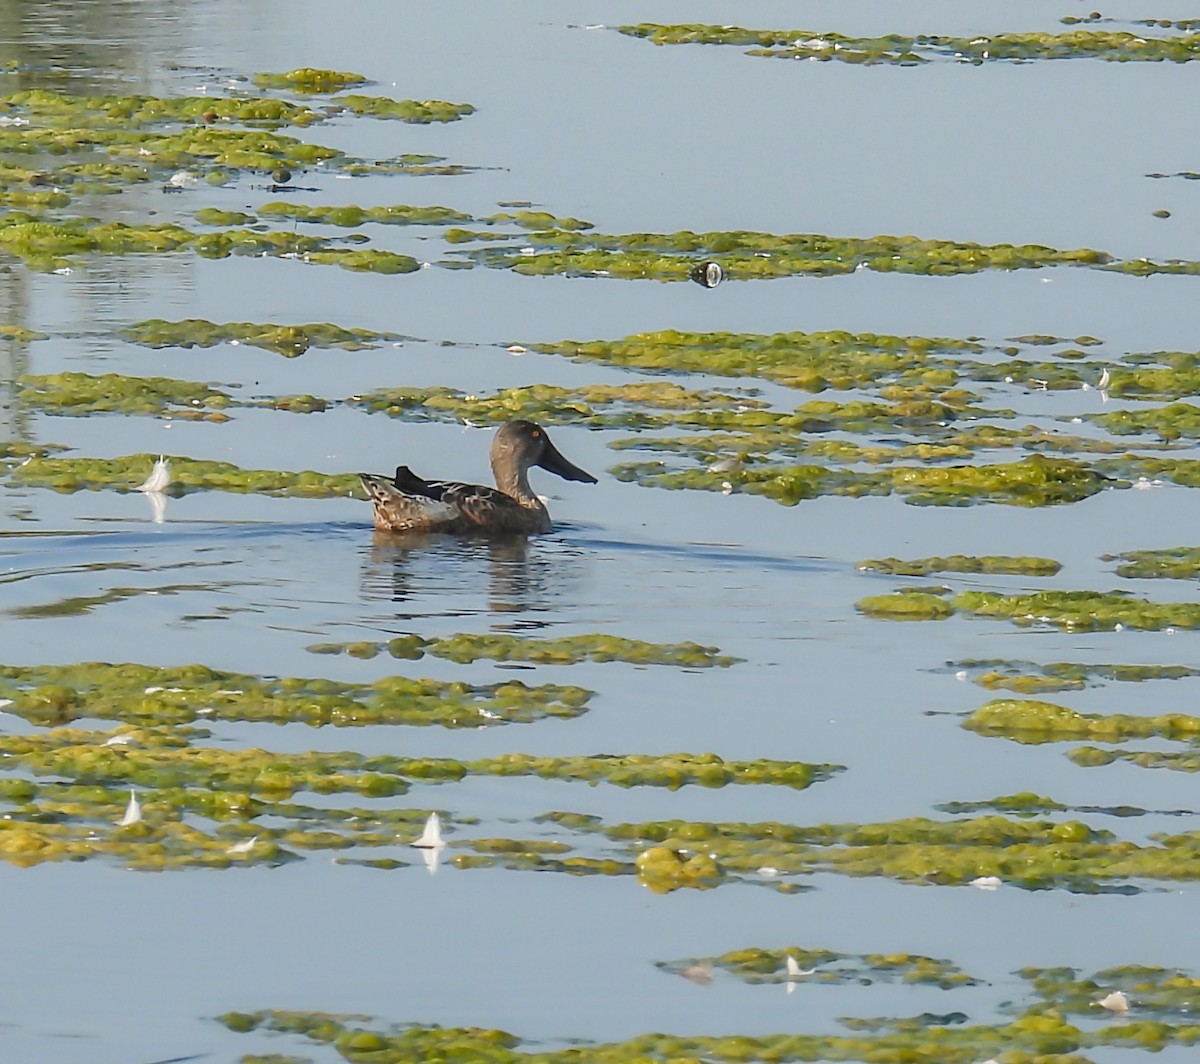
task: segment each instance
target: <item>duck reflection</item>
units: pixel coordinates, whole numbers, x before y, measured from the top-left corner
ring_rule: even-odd
[[[481,608],[498,613],[544,612],[561,604],[581,577],[577,558],[561,543],[522,536],[492,537],[474,539],[435,534],[374,532],[373,537],[364,576],[364,593],[369,598],[386,598],[412,608],[402,616],[457,616],[480,612]]]

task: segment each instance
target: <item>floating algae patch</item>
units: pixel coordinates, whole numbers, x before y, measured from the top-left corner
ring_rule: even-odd
[[[523,229],[539,231],[553,229],[572,231],[590,230],[594,227],[593,223],[573,217],[559,217],[545,211],[520,210],[513,212],[502,212],[478,219],[478,221],[490,225],[511,224]]]
[[[112,373],[95,376],[77,372],[64,372],[50,375],[23,375],[17,378],[16,400],[23,405],[52,414],[82,416],[94,413],[146,414],[160,415],[168,413],[177,418],[228,420],[220,411],[234,402],[230,394],[205,384],[162,377],[132,377]]]
[[[798,434],[836,431],[894,436],[897,432],[906,431],[915,435],[932,435],[940,439],[955,431],[949,427],[958,420],[1013,417],[1013,411],[986,409],[975,404],[976,396],[959,390],[939,392],[935,395],[923,389],[886,388],[881,390],[881,401],[854,399],[847,401],[811,400],[788,412],[762,409],[764,405],[734,396],[733,410],[712,409],[676,417],[662,423],[690,425],[716,430],[774,434],[781,449],[796,446],[801,442]],[[657,441],[651,440],[646,446],[654,447]]]
[[[1017,385],[1033,390],[1062,391],[1098,387],[1115,396],[1141,374],[1160,376],[1157,386],[1178,397],[1200,391],[1200,367],[1181,368],[1186,358],[1200,364],[1200,356],[1163,353],[1131,357],[1171,363],[1174,368],[1136,370],[1090,359],[1081,367],[1070,360],[1087,357],[1081,348],[1100,343],[1095,338],[1019,337],[996,343],[976,337],[958,338],[852,333],[842,330],[807,333],[799,331],[769,334],[661,330],[617,339],[527,344],[531,349],[583,361],[597,361],[651,372],[696,373],[737,377],[752,376],[810,392],[902,386],[946,390],[968,383]],[[1052,353],[1059,361],[1034,360],[1024,357],[1030,348],[1041,348],[1064,345]]]
[[[987,617],[1007,618],[1020,626],[1048,625],[1066,631],[1119,631],[1125,629],[1151,631],[1200,628],[1200,603],[1157,603],[1121,592],[1071,591],[1045,591],[1011,595],[982,591],[964,591],[945,604],[948,611]],[[872,596],[857,603],[861,611],[877,617],[904,616],[908,619],[924,619],[916,609],[909,611],[902,599],[929,594],[928,589],[907,589],[887,596]],[[937,612],[931,619],[940,619],[949,614]]]
[[[725,411],[749,411],[768,418],[777,416],[764,409],[768,404],[749,396],[690,390],[669,382],[641,382],[623,385],[593,385],[574,388],[537,384],[503,390],[491,396],[468,395],[447,387],[417,388],[407,387],[380,389],[350,398],[347,402],[371,412],[412,420],[427,421],[502,423],[515,418],[526,418],[546,424],[585,424],[591,427],[647,428],[681,422],[700,423]]]
[[[1148,434],[1152,433],[1164,440],[1191,439],[1200,438],[1200,407],[1189,403],[1178,402],[1166,406],[1144,409],[1127,409],[1086,415],[1088,420],[1119,436]]]
[[[893,490],[906,496],[906,501],[921,504],[946,505],[969,505],[981,502],[996,502],[1014,505],[1037,507],[1077,502],[1101,491],[1110,482],[1107,477],[1078,462],[1034,455],[1016,462],[1006,464],[933,468],[901,468],[891,472]]]
[[[452,121],[472,112],[472,105],[349,95],[335,104],[318,107],[262,97],[81,96],[32,90],[0,96],[0,116],[8,121],[0,133],[2,200],[9,209],[0,227],[0,248],[43,270],[66,266],[71,256],[91,252],[125,253],[175,250],[186,245],[214,258],[230,253],[300,255],[309,250],[348,268],[404,273],[418,265],[406,256],[352,254],[320,242],[297,241],[295,235],[230,231],[198,234],[170,225],[100,223],[94,218],[65,218],[58,213],[76,197],[114,194],[151,181],[162,181],[164,191],[192,193],[202,187],[228,184],[242,175],[263,176],[320,165],[325,173],[460,173],[467,168],[446,165],[439,157],[410,156],[368,161],[346,157],[341,150],[280,132],[281,126],[305,127],[343,113],[422,123]],[[197,214],[202,225],[245,224],[256,220],[243,212],[220,212],[208,205]],[[24,167],[11,160],[36,156]]]
[[[36,161],[42,165],[34,167],[30,159],[27,164],[0,161],[0,178],[7,186],[0,194],[0,202],[11,208],[32,211],[36,208],[45,211],[59,209],[78,198],[114,195],[133,187],[147,184],[156,178],[155,173],[145,166],[134,163],[120,163],[90,156],[84,161],[64,161],[59,158],[49,159],[44,157]],[[50,190],[45,193],[29,190]]]
[[[836,237],[820,234],[776,234],[752,231],[609,234],[553,229],[518,235],[504,245],[499,235],[453,228],[444,235],[449,243],[460,246],[478,242],[482,247],[463,247],[458,253],[474,263],[527,275],[604,276],[623,279],[689,280],[699,261],[716,261],[730,279],[747,280],[797,276],[829,276],[851,274],[857,269],[923,275],[955,275],[994,270],[1030,269],[1058,265],[1083,265],[1143,274],[1200,272],[1200,263],[1176,261],[1161,264],[1145,259],[1121,263],[1105,252],[1092,249],[1061,250],[1039,245],[985,245],[903,236],[879,236],[867,239]]]
[[[194,213],[195,221],[203,225],[225,228],[253,225],[257,220],[255,216],[241,211],[223,210],[212,208],[202,208]]]
[[[1062,813],[1070,811],[1083,812],[1096,812],[1103,811],[1096,807],[1069,806],[1047,797],[1028,792],[1022,792],[1012,795],[1000,796],[991,800],[969,802],[957,801],[942,803],[936,807],[939,811],[957,815],[981,812],[998,812],[1009,815],[1028,816],[1038,816],[1050,813]]]
[[[724,473],[707,469],[672,471],[662,461],[621,463],[609,470],[616,480],[671,490],[701,490],[726,494],[742,492],[764,495],[788,507],[824,495],[842,495],[889,494],[875,478],[813,465],[780,467],[767,470],[741,469],[733,479]]]
[[[948,425],[948,421],[895,417],[890,435],[885,427],[887,408],[878,407],[872,419],[840,417],[840,404],[833,404],[827,413],[808,404],[793,415],[773,414],[769,423],[754,427],[751,414],[731,414],[739,420],[726,431],[682,436],[647,435],[610,442],[614,450],[634,450],[669,455],[707,465],[733,457],[745,464],[784,466],[784,459],[820,459],[836,465],[894,465],[916,461],[927,463],[962,463],[984,450],[1019,449],[1039,454],[1064,453],[1108,455],[1127,452],[1127,447],[1112,441],[1048,432],[1032,425],[1017,429],[990,424]],[[853,441],[842,436],[826,435],[838,429],[879,433],[878,443]],[[906,429],[915,439],[904,443],[897,433]],[[740,467],[731,467],[727,472],[740,473]],[[1171,444],[1161,444],[1154,447],[1171,448]]]
[[[988,703],[973,712],[963,723],[963,727],[982,735],[1009,739],[1026,744],[1036,744],[1084,739],[1116,743],[1137,739],[1156,738],[1193,741],[1200,733],[1200,717],[1176,713],[1147,717],[1120,714],[1102,715],[1081,713],[1051,702],[1028,699],[1000,699]]]
[[[342,155],[338,150],[288,135],[259,129],[241,129],[201,125],[170,132],[112,136],[106,149],[111,156],[154,168],[161,172],[183,169],[211,184],[224,184],[237,172],[270,174],[281,165],[299,168],[331,164]]]
[[[224,821],[291,821],[292,827],[270,832],[278,842],[297,848],[320,849],[396,844],[396,832],[387,825],[413,813],[376,804],[368,812],[340,809],[331,803],[311,807],[291,801],[297,793],[327,796],[352,795],[379,800],[406,794],[414,785],[453,783],[469,776],[528,777],[626,787],[645,786],[675,789],[683,786],[776,785],[801,789],[827,778],[837,767],[784,762],[724,762],[714,755],[673,754],[658,758],[642,755],[550,758],[516,754],[470,761],[339,752],[278,753],[260,749],[231,749],[206,743],[206,733],[185,725],[126,726],[109,733],[59,727],[25,735],[0,738],[0,752],[10,772],[26,771],[33,779],[12,776],[0,782],[0,801],[18,805],[17,811],[0,819],[0,859],[8,856],[3,831],[35,831],[38,824],[67,818],[45,816],[45,808],[65,787],[81,818],[108,818],[107,805],[131,787],[153,789],[171,808]],[[541,870],[573,871],[572,862],[583,861],[580,871],[622,875],[630,870],[610,860],[563,858],[564,846],[482,844],[477,856],[465,855],[461,867],[511,866]],[[68,822],[62,831],[74,832],[82,825]],[[85,806],[102,805],[98,814]],[[417,830],[402,840],[412,842]]]
[[[40,725],[61,725],[80,718],[96,718],[143,726],[222,720],[277,723],[301,722],[311,726],[430,725],[460,728],[578,716],[585,711],[591,694],[583,688],[550,684],[531,687],[519,682],[479,685],[391,676],[369,683],[345,683],[317,678],[274,678],[224,672],[197,665],[162,668],[133,664],[89,663],[61,666],[0,667],[0,696],[12,701],[4,710]]]
[[[0,96],[0,110],[10,121],[0,133],[0,145],[19,153],[46,149],[58,155],[54,148],[109,149],[148,131],[163,131],[166,127],[239,123],[266,130],[290,125],[305,126],[328,118],[324,111],[278,99],[251,97],[120,95],[77,95],[41,89],[33,89]],[[40,181],[32,187],[45,187]]]
[[[137,128],[132,118],[125,116],[103,127],[65,128],[51,126],[0,130],[0,152],[11,155],[55,156],[95,152],[113,165],[94,167],[94,173],[83,173],[84,183],[79,192],[111,193],[152,180],[164,180],[182,168],[199,182],[222,185],[238,172],[268,174],[281,165],[298,168],[333,163],[343,157],[341,151],[264,128],[239,129],[231,125],[183,125],[177,129]],[[316,112],[306,111],[289,119],[299,126],[321,118]],[[56,174],[59,180],[73,172],[66,169]]]
[[[1188,836],[1155,836],[1145,845],[1119,839],[1114,833],[1074,820],[1029,819],[990,815],[951,820],[912,818],[880,823],[799,825],[774,822],[757,823],[661,821],[609,825],[568,814],[549,814],[545,820],[565,819],[575,831],[599,833],[638,852],[648,847],[664,847],[684,854],[704,853],[721,868],[721,883],[748,882],[789,893],[799,888],[796,877],[825,873],[889,878],[904,883],[927,885],[965,885],[980,877],[997,877],[1004,883],[1026,889],[1063,889],[1084,893],[1112,892],[1133,893],[1143,888],[1136,881],[1189,881],[1200,878],[1200,850]]]
[[[1160,352],[1137,353],[1124,356],[1123,364],[1106,367],[1109,371],[1105,389],[1114,398],[1153,399],[1177,399],[1193,396],[1200,392],[1200,352]]]
[[[469,221],[470,216],[446,207],[395,205],[362,208],[354,205],[331,206],[325,205],[306,205],[287,202],[270,202],[258,208],[259,216],[270,218],[280,218],[345,227],[357,227],[367,223],[398,225],[444,225]]]
[[[1099,12],[1093,11],[1084,16],[1065,16],[1059,19],[1060,23],[1067,25],[1098,24],[1121,24],[1190,31],[1200,29],[1200,20],[1194,19],[1140,18],[1132,18],[1104,16]]]
[[[992,424],[957,424],[958,419],[1012,418],[1013,411],[988,411],[958,403],[960,396],[944,392],[937,403],[928,400],[879,403],[858,400],[842,403],[819,400],[802,405],[789,414],[777,411],[709,411],[689,419],[717,431],[681,436],[652,435],[614,441],[610,446],[617,450],[637,450],[670,455],[708,465],[714,458],[735,455],[778,472],[788,459],[817,458],[836,465],[896,465],[913,460],[942,469],[955,469],[982,450],[1023,450],[1040,456],[1039,461],[1052,461],[1050,454],[1127,454],[1127,447],[1110,441],[1048,432],[1030,424],[1016,429]],[[850,440],[833,432],[863,434],[876,442]],[[1049,466],[1046,472],[1061,475],[1070,468]],[[1103,485],[1107,474],[1087,478]],[[1116,479],[1108,478],[1114,486],[1129,486]],[[953,399],[955,406],[940,400]]]
[[[503,633],[471,634],[461,633],[448,637],[428,639],[413,635],[400,637],[386,642],[317,643],[306,648],[311,652],[321,654],[345,654],[360,658],[372,658],[383,652],[404,660],[413,660],[428,654],[460,663],[470,663],[483,659],[530,662],[538,664],[573,664],[585,661],[668,665],[690,668],[727,667],[742,659],[720,654],[718,648],[689,642],[672,644],[656,643],[597,633],[550,639],[535,639]]]
[[[408,338],[399,334],[338,326],[330,323],[313,323],[298,325],[240,322],[216,323],[201,319],[186,319],[179,321],[148,319],[131,324],[120,331],[120,336],[130,341],[153,349],[207,347],[223,344],[242,344],[263,349],[288,357],[297,357],[311,348],[335,348],[347,351],[374,349],[386,343],[398,343]]]
[[[1028,792],[1024,792],[981,801],[955,801],[938,804],[935,808],[942,812],[955,815],[994,811],[1009,815],[1030,817],[1051,814],[1070,813],[1107,816],[1123,819],[1150,816],[1193,817],[1195,812],[1189,809],[1148,809],[1137,806],[1121,805],[1114,806],[1065,804],[1050,798]]]
[[[35,443],[28,441],[16,440],[0,441],[0,464],[10,468],[16,465],[23,464],[29,459],[44,457],[51,454],[69,450],[68,446],[52,443]]]
[[[1012,661],[1001,659],[967,660],[951,663],[946,668],[970,675],[974,683],[991,690],[1006,689],[1021,694],[1082,689],[1099,681],[1140,682],[1163,679],[1172,680],[1200,676],[1200,669],[1182,665],[1172,665],[1053,663],[1041,664],[1029,661]]]
[[[345,95],[330,103],[317,106],[265,96],[234,96],[76,95],[40,89],[32,89],[0,96],[0,110],[11,122],[3,137],[19,143],[22,134],[36,139],[50,131],[78,137],[83,146],[108,146],[119,141],[104,136],[107,132],[118,136],[175,125],[198,127],[199,131],[223,132],[222,127],[235,123],[267,130],[287,125],[304,127],[327,120],[343,112],[420,124],[454,122],[475,112],[471,104],[431,100],[397,100],[378,96]],[[287,88],[296,91],[295,84],[258,82],[259,89]],[[27,118],[29,125],[19,126],[10,120]],[[90,141],[82,135],[91,132]]]
[[[500,1029],[389,1024],[360,1015],[272,1010],[226,1013],[216,1019],[234,1033],[267,1033],[293,1040],[303,1052],[327,1046],[349,1061],[386,1061],[390,1064],[436,1060],[486,1060],[495,1064],[574,1064],[582,1059],[618,1064],[672,1060],[743,1064],[747,1061],[870,1061],[874,1064],[910,1064],[914,1061],[937,1061],[941,1064],[972,1064],[990,1057],[1011,1064],[1088,1064],[1083,1054],[1094,1049],[1135,1047],[1150,1051],[1195,1044],[1200,1034],[1188,1015],[1196,981],[1182,971],[1123,965],[1086,978],[1073,969],[1027,969],[1017,973],[1029,982],[1034,1001],[1006,1009],[1017,1015],[1003,1023],[971,1024],[964,1013],[871,1019],[841,1018],[842,1032],[828,1033],[692,1035],[645,1033],[621,1042],[599,1043],[574,1039],[558,1050]],[[1095,1001],[1116,987],[1128,986],[1131,999],[1143,992],[1149,1001],[1145,1018],[1122,1017],[1120,1022],[1078,1025],[1067,1018],[1070,1013],[1086,1014],[1099,1022]],[[1090,1005],[1081,999],[1089,991],[1096,995]]]
[[[281,89],[309,94],[330,94],[367,84],[368,79],[364,76],[356,73],[304,67],[281,73],[258,73],[253,78],[254,85],[261,89],[279,90]]]
[[[475,112],[475,107],[467,103],[455,103],[433,100],[396,100],[385,97],[367,96],[349,94],[337,98],[336,105],[358,115],[417,124],[446,123],[457,121]]]
[[[1119,457],[1097,459],[1095,465],[1098,470],[1108,475],[1137,481],[1140,487],[1157,487],[1162,481],[1168,481],[1184,487],[1200,487],[1200,460],[1187,458],[1151,456],[1144,453],[1148,448],[1144,443],[1138,446],[1143,453],[1137,454],[1126,452]]]
[[[404,153],[393,158],[367,160],[347,158],[339,161],[339,168],[342,173],[352,176],[387,175],[430,176],[446,176],[461,175],[480,169],[480,167],[448,162],[445,157],[413,153]]]
[[[16,400],[24,406],[52,415],[83,416],[98,413],[160,416],[171,419],[198,420],[221,423],[231,420],[224,410],[231,408],[261,407],[298,412],[325,411],[330,401],[307,395],[280,396],[242,400],[210,385],[163,377],[134,377],[118,374],[90,375],[74,371],[42,376],[24,375],[17,378]]]
[[[451,858],[453,865],[460,870],[502,868],[513,871],[562,872],[574,878],[586,876],[620,876],[637,874],[636,863],[605,857],[591,857],[572,853],[569,846],[557,845],[541,840],[503,839],[483,839],[464,841]],[[680,882],[675,886],[691,886],[703,889],[711,884],[701,882],[697,875],[689,882]],[[701,868],[699,863],[694,868]]]
[[[202,490],[210,490],[306,498],[363,497],[357,474],[329,474],[312,471],[245,470],[229,463],[205,461],[170,455],[171,483],[167,494],[183,495]],[[146,479],[160,455],[156,454],[138,454],[109,459],[37,457],[10,471],[7,477],[10,485],[47,488],[63,493],[91,490],[114,489],[120,491],[135,491]]]
[[[961,361],[956,368],[963,378],[980,383],[999,384],[1017,387],[1030,392],[1065,392],[1096,389],[1104,394],[1110,394],[1104,384],[1106,372],[1111,374],[1112,365],[1092,358],[1082,365],[1060,362],[1032,361],[1021,358],[1010,357],[1001,361]],[[1086,357],[1084,352],[1064,350],[1056,353],[1059,358]]]
[[[846,62],[852,64],[914,66],[937,60],[976,65],[1000,61],[1027,62],[1060,59],[1099,59],[1109,61],[1188,62],[1200,57],[1200,34],[1188,32],[1163,36],[1144,36],[1126,31],[1079,29],[1063,33],[1030,32],[981,35],[970,38],[938,35],[857,37],[831,32],[817,33],[806,29],[760,30],[728,25],[644,23],[615,27],[619,33],[659,45],[704,44],[742,47],[752,56]]]
[[[28,268],[49,271],[70,265],[79,256],[99,253],[112,254],[164,254],[190,249],[205,258],[218,259],[234,255],[293,259],[307,264],[336,265],[342,268],[391,274],[415,272],[421,264],[413,257],[379,249],[337,247],[332,241],[291,232],[233,228],[196,233],[176,224],[135,225],[84,218],[45,220],[16,213],[0,217],[0,251],[20,259]]]
[[[474,838],[464,843],[479,853],[521,853],[558,855],[571,852],[571,848],[568,844],[547,840],[521,840],[502,838]]]
[[[705,890],[717,886],[724,875],[718,862],[709,855],[697,853],[687,854],[665,847],[652,847],[639,852],[635,862],[636,873],[641,884],[656,893],[667,893],[684,888]]]
[[[70,204],[72,198],[63,191],[30,191],[23,189],[4,188],[0,192],[0,206],[15,211],[28,211],[64,208]]]
[[[375,802],[370,808],[299,804],[279,797],[278,779],[262,778],[266,786],[251,792],[190,785],[182,773],[175,773],[169,782],[152,790],[110,786],[89,777],[86,782],[38,782],[10,777],[0,781],[0,807],[8,809],[0,820],[0,859],[22,867],[60,860],[110,859],[137,870],[159,871],[197,867],[221,868],[279,864],[298,859],[297,850],[321,851],[404,845],[418,838],[428,810],[385,808]],[[187,746],[178,729],[125,729],[108,738],[107,747],[167,750]],[[54,733],[63,749],[98,738],[90,733],[60,729]]]
[[[345,94],[337,97],[329,111],[334,114],[339,110],[347,110],[356,114],[422,124],[455,121],[473,113],[475,109],[471,104],[458,104],[432,100],[394,100],[384,97]],[[369,80],[360,74],[313,68],[299,68],[283,73],[258,73],[252,80],[256,87],[265,90],[281,90],[310,95],[327,95],[366,85]]]
[[[820,948],[790,946],[778,949],[746,948],[730,951],[718,956],[687,958],[669,962],[660,962],[655,966],[673,974],[686,974],[697,969],[720,969],[744,982],[752,984],[785,984],[793,980],[811,984],[869,986],[878,983],[896,983],[933,986],[942,989],[979,985],[980,981],[949,961],[905,953],[887,954],[848,954]]]
[[[415,272],[421,268],[421,264],[413,257],[379,249],[340,249],[326,248],[305,253],[303,259],[304,263],[319,265],[332,265],[357,272],[369,272],[391,275]]]
[[[1020,595],[1006,595],[992,592],[968,591],[955,596],[954,605],[957,610],[979,616],[1008,618],[1020,625],[1044,624],[1070,631],[1106,631],[1128,629],[1155,631],[1171,628],[1192,629],[1200,627],[1200,603],[1157,603],[1120,592],[1070,591],[1046,591]]]
[[[1174,1034],[1182,1044],[1194,1044],[1200,1034],[1194,1023],[1195,1012],[1200,1006],[1200,979],[1182,969],[1126,964],[1087,974],[1068,967],[1020,969],[1016,974],[1029,982],[1036,993],[1061,1014],[1095,1018],[1099,999],[1118,991],[1126,996],[1131,1010],[1128,1028],[1110,1028],[1113,1045],[1128,1044],[1151,1051],[1171,1043],[1161,1036]],[[1177,1023],[1182,1027],[1173,1029],[1166,1025]]]
[[[131,253],[160,253],[174,251],[191,243],[193,235],[178,225],[170,224],[131,226],[118,223],[100,223],[92,219],[69,219],[45,220],[19,213],[11,213],[0,219],[0,251],[20,259],[32,269],[49,270],[60,268],[80,254],[103,252],[116,254]]]
[[[1200,273],[1200,261],[1175,259],[1160,262],[1144,257],[1121,260],[1107,252],[1091,248],[1057,249],[1042,245],[993,245],[889,235],[867,238],[837,237],[824,234],[778,234],[754,231],[607,234],[556,228],[512,235],[469,229],[448,229],[444,235],[459,256],[474,264],[537,276],[556,275],[668,281],[690,280],[699,263],[716,262],[730,280],[762,280],[782,277],[847,275],[861,269],[885,273],[949,276],[996,270],[1036,269],[1053,266],[1081,266],[1141,276],[1162,274],[1189,275]],[[1077,379],[1077,370],[1066,371],[1066,376]]]
[[[1081,767],[1101,767],[1120,761],[1144,768],[1189,772],[1200,772],[1200,753],[1193,749],[1177,752],[1165,752],[1157,750],[1121,751],[1084,746],[1072,749],[1067,755],[1070,760]],[[1200,840],[1194,833],[1186,837],[1193,846],[1200,845]]]
[[[940,620],[952,616],[955,612],[952,605],[936,594],[920,589],[906,589],[890,594],[864,598],[856,603],[856,609],[864,615],[892,620]]]
[[[845,766],[765,759],[750,761],[725,760],[714,754],[671,753],[659,755],[628,754],[569,757],[538,757],[522,754],[510,754],[495,758],[463,763],[474,773],[503,776],[536,776],[547,779],[582,780],[595,784],[601,782],[621,787],[652,786],[674,790],[684,786],[719,788],[732,784],[781,786],[801,790],[831,778],[844,770]]]
[[[6,341],[16,343],[28,343],[48,339],[48,334],[13,324],[0,324],[0,341]]]
[[[1120,562],[1115,571],[1120,576],[1129,578],[1150,579],[1164,578],[1193,580],[1200,578],[1200,547],[1180,547],[1166,549],[1131,551],[1113,555],[1102,555],[1102,560]]]
[[[750,376],[774,381],[810,392],[870,387],[883,379],[926,381],[929,374],[950,372],[937,357],[984,349],[977,341],[851,333],[840,331],[763,334],[701,333],[664,330],[630,336],[619,340],[568,341],[527,345],[536,351],[564,356],[581,361],[597,361],[649,371],[677,374],[683,372],[737,377]]]
[[[1026,556],[971,556],[956,555],[947,557],[934,557],[904,561],[894,558],[858,562],[858,569],[899,576],[924,576],[939,572],[968,573],[1007,574],[1042,577],[1053,576],[1061,570],[1061,563],[1049,558]]]
[[[1034,507],[1072,503],[1089,497],[1113,483],[1108,477],[1079,462],[1034,455],[1013,463],[988,465],[922,466],[898,466],[882,470],[856,471],[812,465],[803,466],[747,467],[734,479],[708,470],[670,471],[662,462],[628,463],[616,466],[610,471],[617,479],[654,487],[760,494],[788,506],[826,495],[852,496],[900,494],[909,504],[962,506],[989,503]]]
[[[257,865],[281,865],[297,856],[262,834],[239,840],[239,836],[210,834],[173,811],[160,809],[152,800],[139,803],[139,819],[126,825],[120,817],[129,795],[125,791],[101,808],[96,802],[72,802],[68,804],[27,805],[0,820],[0,860],[21,868],[49,862],[112,859],[132,869],[151,871],[191,868],[223,868]]]

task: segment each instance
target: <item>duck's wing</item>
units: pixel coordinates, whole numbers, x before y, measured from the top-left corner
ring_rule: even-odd
[[[441,490],[440,501],[456,509],[474,530],[495,533],[525,533],[549,530],[549,520],[544,510],[534,510],[519,503],[512,497],[496,488],[462,483],[438,484]]]
[[[374,523],[377,529],[396,532],[413,531],[454,531],[463,525],[462,515],[456,507],[441,500],[440,494],[424,494],[398,487],[395,479],[373,474],[360,474],[360,479],[366,492],[372,503]]]

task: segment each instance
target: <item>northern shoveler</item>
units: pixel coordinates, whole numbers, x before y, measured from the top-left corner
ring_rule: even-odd
[[[528,420],[514,420],[503,425],[494,436],[490,457],[497,488],[456,482],[426,481],[412,473],[406,465],[398,467],[394,478],[372,474],[359,475],[372,504],[375,528],[383,531],[506,534],[544,533],[552,527],[547,508],[530,487],[527,476],[528,467],[536,465],[567,480],[597,483],[596,478],[568,461],[558,452],[543,428]]]

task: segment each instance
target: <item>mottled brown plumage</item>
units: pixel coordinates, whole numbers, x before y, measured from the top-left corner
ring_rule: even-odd
[[[412,473],[408,466],[398,466],[394,478],[372,474],[359,474],[372,505],[375,528],[392,532],[440,532],[456,534],[525,534],[547,532],[552,526],[546,508],[527,482],[528,467],[536,465],[568,480],[596,483],[596,478],[569,462],[557,451],[543,428],[525,419],[508,422],[497,431],[491,447],[491,463],[497,487],[442,481],[426,481]]]

